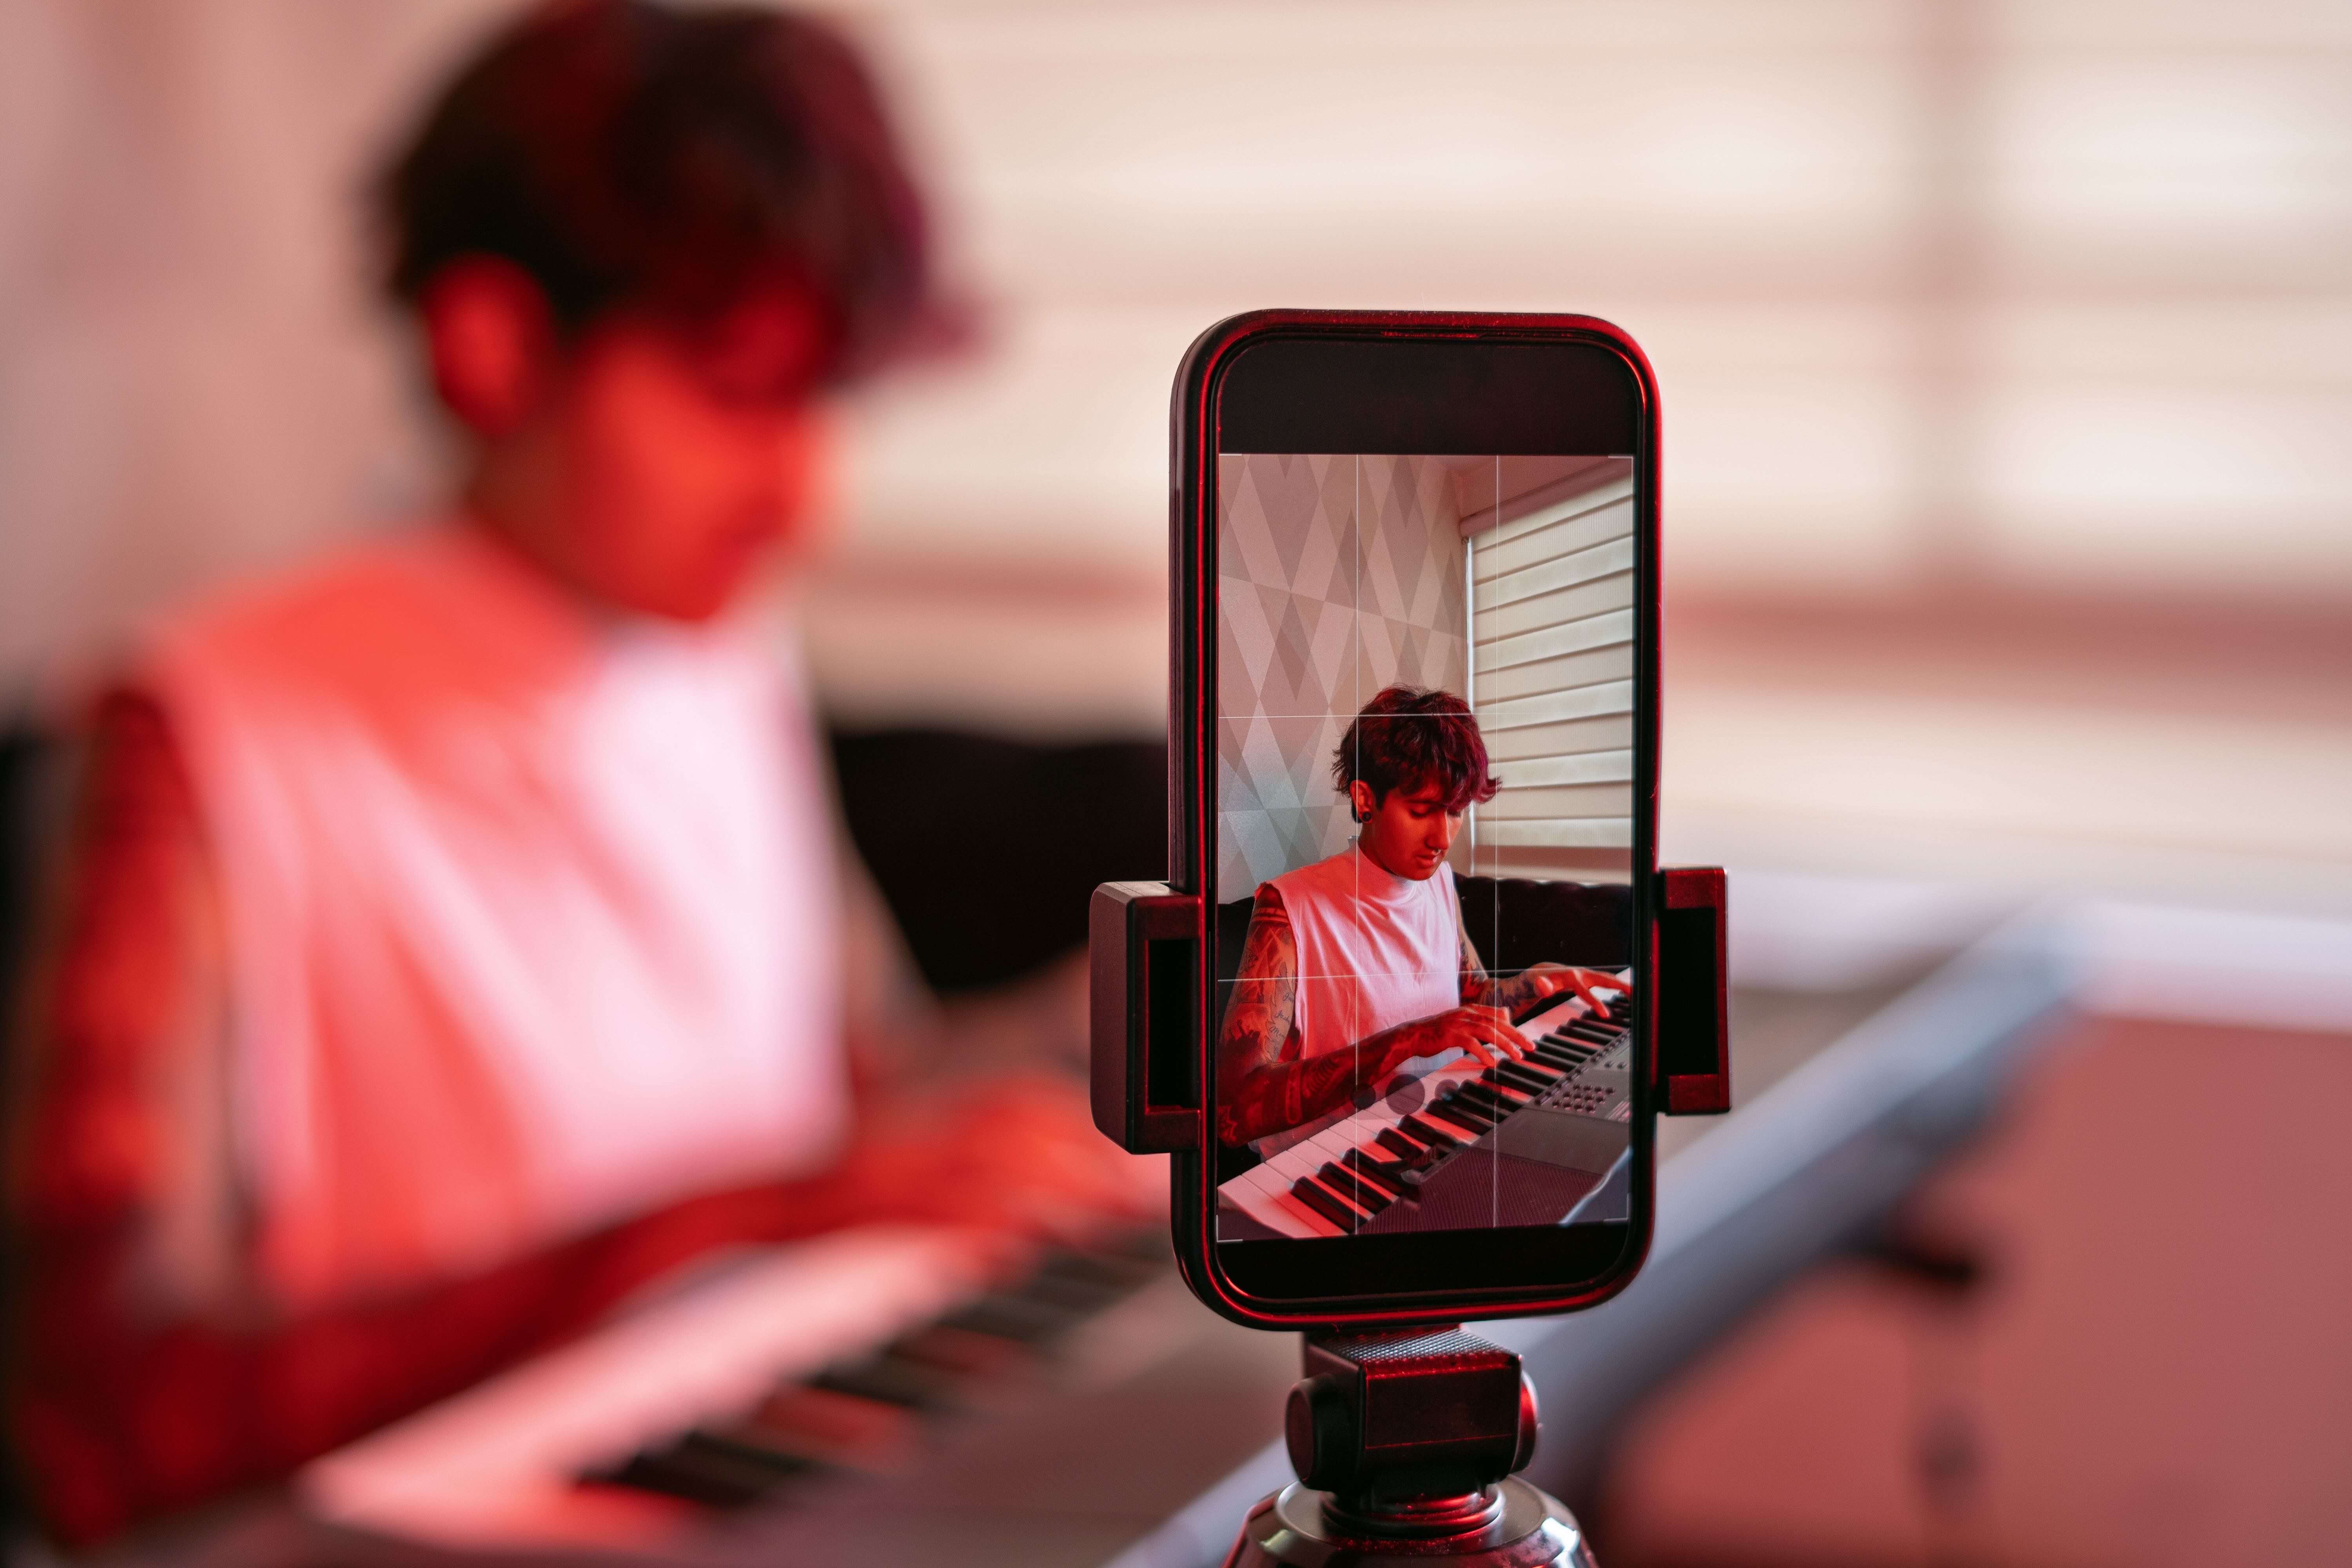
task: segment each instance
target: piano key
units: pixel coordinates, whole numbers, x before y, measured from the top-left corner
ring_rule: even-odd
[[[1489,1085],[1474,1081],[1462,1084],[1453,1091],[1452,1103],[1474,1108],[1493,1121],[1499,1121],[1525,1101],[1507,1099],[1502,1091]]]
[[[740,1447],[790,1458],[868,1471],[887,1471],[901,1468],[912,1456],[919,1438],[919,1419],[915,1411],[898,1404],[809,1384],[785,1384],[773,1390],[753,1413],[727,1426],[724,1435]]]
[[[991,1291],[941,1320],[949,1327],[1025,1343],[1035,1343],[1061,1331],[1080,1316],[1060,1307],[1018,1296]]]
[[[1414,1119],[1409,1116],[1396,1128],[1383,1128],[1375,1137],[1376,1143],[1400,1157],[1400,1161],[1409,1166],[1426,1161],[1433,1153],[1442,1152],[1442,1146],[1433,1145],[1426,1141],[1416,1142],[1405,1124]]]
[[[593,1478],[598,1481],[675,1497],[712,1507],[735,1508],[761,1500],[791,1479],[793,1473],[756,1458],[736,1454],[709,1443],[698,1434],[690,1434],[667,1448],[637,1454],[612,1472]],[[815,1468],[803,1463],[803,1470]]]
[[[950,1403],[958,1389],[958,1380],[937,1368],[898,1359],[886,1353],[827,1369],[811,1382],[810,1386],[913,1409],[932,1408]]]
[[[1442,1122],[1455,1124],[1466,1130],[1473,1139],[1492,1128],[1495,1120],[1474,1102],[1465,1101],[1456,1089],[1425,1107],[1424,1114]]]
[[[1454,1103],[1475,1109],[1493,1121],[1500,1121],[1521,1106],[1531,1101],[1533,1097],[1504,1090],[1491,1081],[1473,1080],[1460,1085],[1454,1095]]]
[[[1361,1148],[1349,1150],[1341,1162],[1362,1180],[1369,1182],[1393,1199],[1403,1194],[1407,1187],[1402,1176],[1404,1166],[1395,1163],[1381,1164]]]
[[[1462,1120],[1460,1113],[1475,1115],[1485,1124],[1490,1124],[1504,1113],[1494,1107],[1494,1100],[1488,1093],[1477,1092],[1485,1088],[1470,1079],[1465,1079],[1449,1086],[1444,1092],[1431,1102],[1430,1108],[1453,1120]]]
[[[1571,1006],[1579,1000],[1572,992],[1556,992],[1520,1009],[1512,1018],[1514,1025],[1524,1029],[1531,1023],[1539,1022],[1547,1027],[1560,1008]]]
[[[1308,1176],[1300,1176],[1294,1181],[1291,1191],[1294,1196],[1332,1224],[1351,1235],[1369,1218]]]
[[[774,1478],[772,1486],[822,1472],[833,1468],[824,1458],[775,1447],[757,1426],[748,1423],[737,1422],[717,1426],[698,1427],[680,1440],[677,1447],[765,1470]]]
[[[1549,1089],[1562,1075],[1517,1062],[1492,1068],[1492,1076],[1501,1083],[1522,1089],[1530,1095],[1538,1095]]]
[[[1034,1362],[1034,1351],[1020,1342],[935,1323],[903,1334],[887,1347],[891,1355],[973,1381],[1018,1373]]]
[[[1457,1127],[1440,1124],[1438,1121],[1416,1112],[1406,1115],[1399,1124],[1408,1134],[1428,1145],[1434,1151],[1449,1151],[1474,1140],[1475,1134]]]
[[[1394,1194],[1368,1182],[1354,1171],[1327,1160],[1315,1173],[1319,1184],[1336,1192],[1369,1215],[1376,1215],[1394,1201]]]
[[[1091,1315],[1132,1292],[1150,1277],[1151,1266],[1135,1258],[1123,1258],[1057,1247],[1047,1250],[1016,1293]]]

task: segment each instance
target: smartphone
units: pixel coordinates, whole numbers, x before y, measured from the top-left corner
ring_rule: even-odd
[[[1256,1327],[1338,1327],[1559,1311],[1600,1301],[1631,1280],[1652,1231],[1654,1114],[1722,1108],[1699,1074],[1661,1075],[1655,972],[1665,893],[1655,856],[1658,620],[1656,383],[1627,334],[1591,317],[1279,310],[1233,317],[1201,334],[1177,373],[1172,414],[1170,879],[1108,887],[1097,896],[1097,1114],[1115,1137],[1173,1152],[1174,1245],[1188,1283],[1213,1309]]]

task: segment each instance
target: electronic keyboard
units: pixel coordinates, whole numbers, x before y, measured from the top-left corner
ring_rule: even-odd
[[[718,1508],[761,1502],[829,1473],[889,1471],[913,1460],[939,1417],[1007,1396],[1049,1370],[1065,1382],[1091,1351],[1118,1339],[1116,1307],[1171,1271],[1156,1231],[1131,1251],[1039,1250],[1009,1274],[968,1233],[913,1226],[867,1226],[749,1253],[723,1271],[311,1463],[297,1479],[305,1510],[334,1524],[467,1551],[585,1544],[657,1551]]]
[[[1618,1017],[1599,1016],[1571,992],[1546,998],[1513,1019],[1535,1045],[1528,1058],[1485,1067],[1465,1053],[1415,1077],[1222,1184],[1220,1239],[1328,1237],[1496,1226],[1553,1225],[1619,1216],[1603,1211],[1622,1195],[1619,1173],[1630,1147],[1631,995],[1621,989],[1609,1004]]]

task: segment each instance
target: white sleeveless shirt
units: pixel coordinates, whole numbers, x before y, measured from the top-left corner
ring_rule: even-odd
[[[1272,879],[1290,921],[1298,962],[1296,1016],[1302,1060],[1338,1052],[1393,1026],[1452,1010],[1461,1002],[1460,915],[1451,867],[1444,864],[1424,881],[1398,877],[1354,848]],[[1259,1142],[1266,1152],[1318,1124]]]
[[[261,1285],[299,1311],[487,1267],[701,1189],[806,1171],[828,1160],[845,1131],[849,1098],[839,1030],[838,905],[829,804],[809,722],[792,680],[723,629],[598,617],[470,527],[441,526],[371,546],[184,620],[158,639],[147,674],[184,753],[223,898],[229,951],[231,1105],[239,1177],[254,1205]]]

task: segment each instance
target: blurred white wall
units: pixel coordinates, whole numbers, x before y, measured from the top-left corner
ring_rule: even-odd
[[[2331,0],[859,0],[851,18],[876,48],[942,202],[954,278],[985,308],[981,352],[887,388],[854,413],[842,540],[811,619],[815,667],[837,710],[854,720],[949,719],[1041,730],[1150,732],[1160,721],[1167,378],[1185,342],[1218,315],[1266,303],[1578,309],[1614,318],[1650,345],[1664,387],[1671,588],[1685,603],[2048,594],[2352,616],[2352,9]],[[394,332],[365,289],[354,186],[420,94],[509,0],[14,0],[0,8],[0,689],[68,671],[167,597],[427,503],[440,459]],[[2065,835],[2144,772],[2110,763],[2041,826]],[[2204,824],[2262,781],[2240,769],[2173,801],[2173,818]],[[2320,734],[2313,823],[2352,760],[2340,714]],[[1742,731],[1684,727],[1691,757],[1738,755]],[[1915,752],[1878,794],[1917,821],[1900,780],[1945,764]],[[1678,710],[1757,713],[1725,688]],[[1868,741],[1874,720],[1839,708],[1827,732]],[[1812,799],[1819,764],[1783,782]],[[2311,837],[2273,820],[2256,839]]]
[[[21,697],[33,682],[75,674],[140,616],[191,589],[268,563],[423,502],[433,469],[428,428],[409,399],[399,342],[372,305],[356,189],[377,147],[486,8],[477,0],[12,0],[0,6],[0,700]]]
[[[987,355],[882,397],[863,416],[850,557],[878,572],[919,558],[929,571],[1147,585],[1160,569],[1165,383],[1182,343],[1217,314],[1269,302],[1584,309],[1616,318],[1653,347],[1666,392],[1670,534],[1678,584],[1883,587],[1939,574],[2337,597],[2352,591],[2352,10],[2324,1],[1660,0],[1656,3],[998,4],[974,0],[870,0],[854,12],[885,59],[947,205],[962,279],[992,310]],[[367,307],[352,187],[420,91],[505,0],[12,0],[0,16],[0,658],[12,680],[173,591],[417,501],[431,464],[390,334]]]
[[[868,548],[921,548],[977,516],[1045,547],[1145,572],[1157,563],[1166,377],[1184,342],[1217,314],[1270,302],[1586,310],[1619,320],[1652,348],[1665,392],[1670,536],[1678,581],[1884,587],[1932,573],[2301,594],[2352,592],[2352,12],[2312,0],[2168,4],[1671,0],[1647,5],[1292,3],[904,5],[874,12],[954,201],[977,282],[1001,306],[999,356],[964,379],[903,398],[877,423]]]

